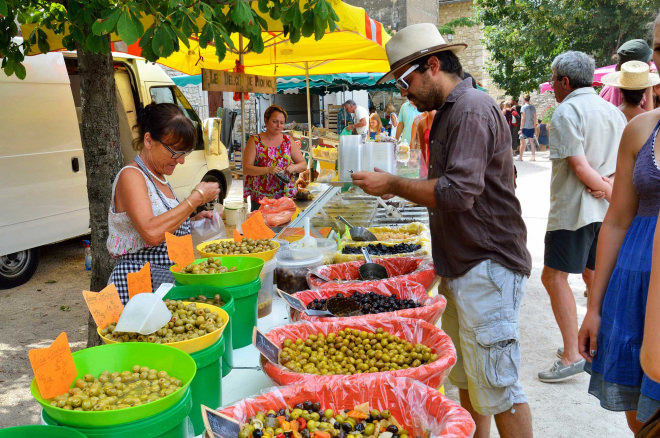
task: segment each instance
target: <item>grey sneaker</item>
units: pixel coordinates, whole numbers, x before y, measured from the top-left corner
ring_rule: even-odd
[[[561,359],[561,356],[562,358],[564,352],[564,348],[563,347],[559,347],[556,352],[556,356]]]
[[[584,371],[585,360],[582,359],[572,364],[567,366],[563,364],[561,360],[556,360],[550,370],[539,372],[538,375],[539,380],[546,383],[551,383],[563,381],[571,377]]]

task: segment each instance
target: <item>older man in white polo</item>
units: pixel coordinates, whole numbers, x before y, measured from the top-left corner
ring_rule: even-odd
[[[358,135],[365,134],[368,132],[369,127],[368,125],[369,113],[367,109],[363,107],[356,104],[355,101],[349,99],[344,103],[344,107],[346,111],[352,115],[354,123],[347,125],[347,129],[351,131],[355,130]]]
[[[526,246],[526,228],[521,216],[521,208],[514,191],[514,174],[510,131],[498,104],[486,94],[472,87],[472,78],[463,80],[463,70],[456,53],[465,48],[466,44],[447,44],[433,24],[415,24],[400,31],[385,45],[391,70],[381,81],[394,77],[402,95],[415,104],[420,111],[436,110],[429,138],[430,153],[427,180],[408,179],[382,172],[357,172],[352,175],[353,182],[372,195],[385,196],[398,195],[429,208],[433,258],[436,271],[445,281],[443,292],[448,300],[441,327],[451,336],[457,351],[457,361],[449,376],[451,383],[458,387],[461,405],[470,412],[476,424],[475,438],[489,438],[492,415],[501,437],[527,438],[532,436],[531,414],[520,380],[520,349],[518,317],[527,279],[531,270],[531,258]]]

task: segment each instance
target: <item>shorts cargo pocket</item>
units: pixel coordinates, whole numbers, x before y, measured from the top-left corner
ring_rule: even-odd
[[[519,380],[520,355],[520,348],[519,337],[516,323],[500,322],[492,325],[475,328],[475,333],[479,358],[478,359],[479,368],[477,371],[479,383],[484,386],[497,388],[511,386]]]

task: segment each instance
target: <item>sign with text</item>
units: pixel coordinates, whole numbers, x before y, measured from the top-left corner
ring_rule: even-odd
[[[98,293],[89,291],[83,291],[83,295],[94,320],[97,326],[102,329],[106,327],[110,323],[117,322],[124,308],[116,288],[114,284],[110,284]]]
[[[202,89],[206,91],[221,91],[272,94],[277,94],[277,85],[275,77],[255,75],[225,71],[202,69]]]
[[[149,293],[153,292],[151,280],[150,262],[148,262],[137,272],[127,274],[127,282],[129,299],[136,295],[140,293]]]
[[[240,429],[240,424],[235,420],[213,410],[202,404],[201,406],[203,421],[207,432],[207,436],[214,438],[234,438],[239,436]]]
[[[253,343],[257,349],[266,359],[275,364],[279,363],[279,355],[281,351],[278,346],[273,343],[269,338],[257,329],[257,327],[253,327]]]
[[[289,306],[299,311],[303,311],[307,310],[303,302],[299,299],[285,292],[278,288],[277,292],[280,296],[282,298],[286,301]]]
[[[68,342],[68,338],[65,332],[62,332],[49,347],[43,348],[33,349],[28,352],[29,359],[32,367],[40,394],[45,400],[66,393],[77,374],[76,368]]]

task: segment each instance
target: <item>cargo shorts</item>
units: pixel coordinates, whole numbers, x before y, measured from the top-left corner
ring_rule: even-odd
[[[514,404],[527,402],[519,377],[521,358],[518,317],[527,279],[523,274],[516,273],[491,260],[484,260],[461,277],[443,280],[441,291],[447,298],[447,305],[442,317],[442,329],[451,337],[457,352],[457,361],[449,375],[449,381],[460,389],[468,390],[472,405],[477,412],[483,415],[499,414],[512,408]]]

